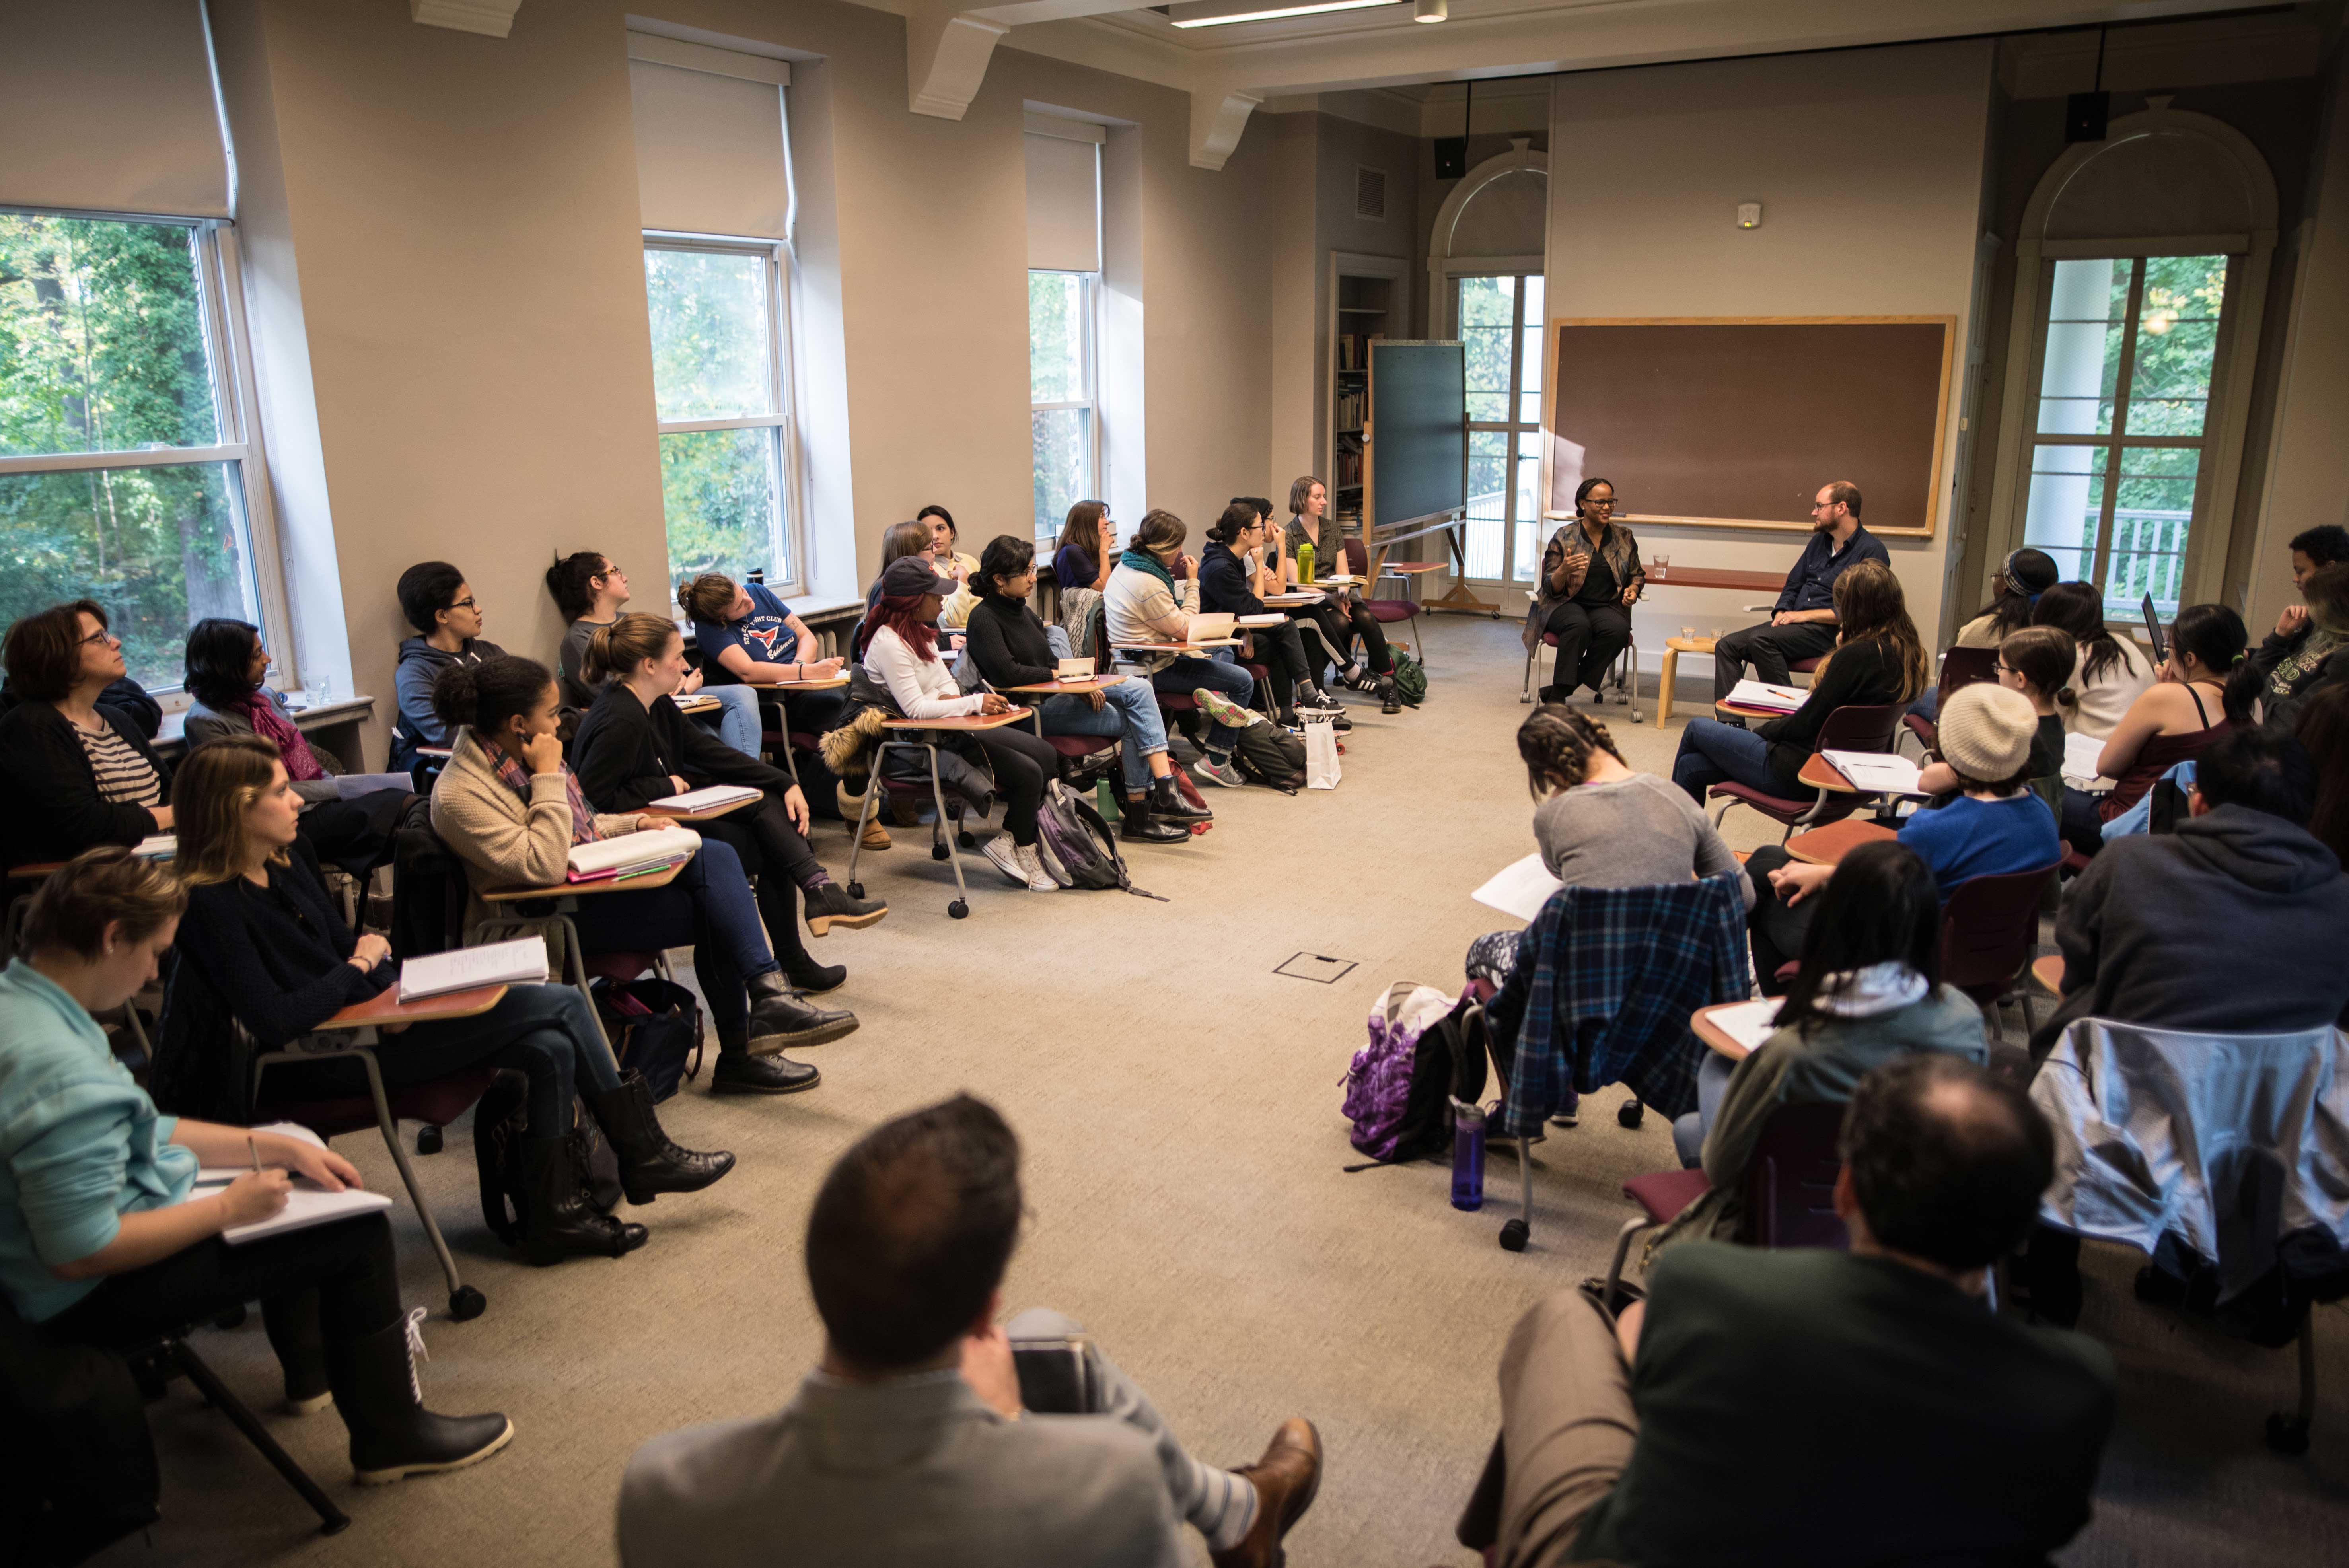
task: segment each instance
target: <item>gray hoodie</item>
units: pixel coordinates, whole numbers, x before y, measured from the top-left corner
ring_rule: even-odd
[[[430,645],[422,635],[409,636],[399,645],[395,679],[398,710],[390,767],[396,771],[413,767],[418,746],[447,746],[446,728],[432,707],[432,687],[441,672],[456,663],[474,664],[503,654],[502,648],[483,639],[470,639],[460,653],[451,653]]]
[[[2342,934],[2349,929],[2349,882],[2333,852],[2299,826],[2246,807],[2226,805],[2180,823],[2173,834],[2124,838],[2108,843],[2064,895],[2055,935],[2065,964],[2064,1000],[2032,1037],[2033,1058],[2043,1058],[2071,1021],[2093,1016],[2160,1028],[2212,1033],[2284,1033],[2349,1019],[2349,965],[2341,962]]]

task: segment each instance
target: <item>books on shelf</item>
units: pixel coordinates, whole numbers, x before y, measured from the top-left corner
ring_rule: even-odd
[[[548,976],[545,942],[540,935],[532,936],[407,958],[401,965],[398,979],[398,1000],[403,1003],[492,985],[543,984]]]
[[[1342,372],[1367,370],[1370,344],[1384,339],[1384,333],[1361,333],[1350,332],[1339,334],[1336,347],[1338,362],[1337,368]]]
[[[1367,408],[1367,392],[1361,388],[1341,393],[1336,399],[1334,416],[1337,429],[1342,434],[1359,432],[1362,428]]]
[[[699,850],[700,837],[687,830],[670,830],[643,831],[573,846],[568,852],[567,881],[575,882],[609,880],[645,873],[688,860]]]
[[[762,798],[763,790],[747,786],[715,785],[653,799],[648,804],[680,812],[692,813],[757,800]]]

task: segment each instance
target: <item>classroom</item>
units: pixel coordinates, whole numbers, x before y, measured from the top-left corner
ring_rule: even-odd
[[[8,1563],[1546,1568],[1569,1563],[2227,1564],[2323,1561],[2349,1511],[2349,0],[0,0],[0,1510]]]

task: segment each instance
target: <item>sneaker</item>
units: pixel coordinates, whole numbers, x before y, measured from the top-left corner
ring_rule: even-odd
[[[1192,693],[1201,712],[1215,723],[1236,729],[1247,728],[1254,719],[1251,712],[1216,692],[1201,686]]]
[[[1369,693],[1378,692],[1380,677],[1369,671],[1367,667],[1358,665],[1338,672],[1337,684],[1350,689]]]
[[[1195,778],[1225,787],[1237,789],[1244,787],[1246,779],[1233,760],[1227,758],[1219,762],[1210,755],[1204,755],[1198,763],[1192,765],[1191,771]]]
[[[1018,886],[1027,887],[1029,881],[1027,871],[1019,861],[1016,846],[1008,831],[998,833],[985,841],[980,846],[981,853]]]
[[[1043,892],[1057,892],[1060,884],[1043,866],[1039,850],[1036,845],[1014,846],[1014,858],[1026,875],[1028,891]]]
[[[1301,714],[1314,714],[1340,715],[1344,712],[1343,705],[1339,700],[1309,684],[1299,686],[1296,700],[1296,710]]]

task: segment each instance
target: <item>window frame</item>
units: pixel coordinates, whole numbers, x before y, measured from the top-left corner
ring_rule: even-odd
[[[1528,325],[1547,335],[1547,321],[1526,322],[1526,281],[1545,277],[1543,270],[1524,266],[1526,258],[1511,257],[1481,262],[1467,258],[1444,263],[1443,309],[1450,314],[1453,336],[1462,335],[1459,294],[1462,284],[1475,278],[1508,278],[1513,281],[1512,304],[1510,385],[1506,396],[1507,407],[1520,418],[1506,421],[1467,420],[1463,487],[1475,461],[1475,434],[1506,432],[1509,442],[1504,458],[1503,518],[1464,520],[1461,565],[1467,562],[1466,525],[1493,521],[1502,529],[1500,577],[1463,577],[1464,582],[1504,587],[1524,587],[1538,575],[1542,518],[1537,497],[1536,516],[1529,520],[1515,516],[1521,461],[1529,456],[1545,468],[1537,486],[1547,486],[1543,417],[1540,410],[1533,422],[1523,421],[1526,335]],[[1522,577],[1514,575],[1517,525],[1529,521],[1534,523],[1534,562]],[[1531,395],[1543,397],[1543,411],[1547,407],[1547,389]]]
[[[305,685],[295,639],[263,438],[235,225],[231,221],[150,213],[0,203],[0,211],[32,216],[179,227],[189,231],[199,305],[199,318],[212,372],[218,440],[210,445],[79,453],[0,455],[0,476],[223,465],[226,494],[252,577],[262,638],[275,655],[273,689],[294,693]],[[166,713],[183,711],[192,700],[179,681],[146,688]]]
[[[753,256],[762,261],[771,341],[765,358],[772,412],[763,415],[669,421],[659,418],[656,392],[656,450],[660,436],[767,428],[776,447],[776,488],[770,530],[771,550],[781,552],[787,569],[781,578],[761,576],[766,587],[786,599],[805,593],[806,573],[803,493],[803,456],[800,438],[792,317],[789,307],[792,287],[791,248],[786,242],[651,230],[642,231],[642,250]],[[664,507],[664,563],[672,580],[677,574],[667,554],[667,517]],[[761,573],[772,573],[771,562]]]
[[[1077,399],[1039,400],[1034,394],[1033,362],[1030,366],[1031,474],[1033,470],[1034,443],[1032,418],[1037,413],[1074,408],[1085,414],[1085,436],[1081,445],[1086,470],[1078,488],[1080,500],[1106,498],[1102,415],[1100,408],[1101,381],[1099,361],[1102,273],[1034,267],[1027,270],[1030,279],[1038,273],[1078,279],[1081,294],[1078,315],[1082,340],[1079,356],[1086,396]],[[1057,542],[1062,524],[1054,524],[1049,533],[1038,533],[1035,542]]]

